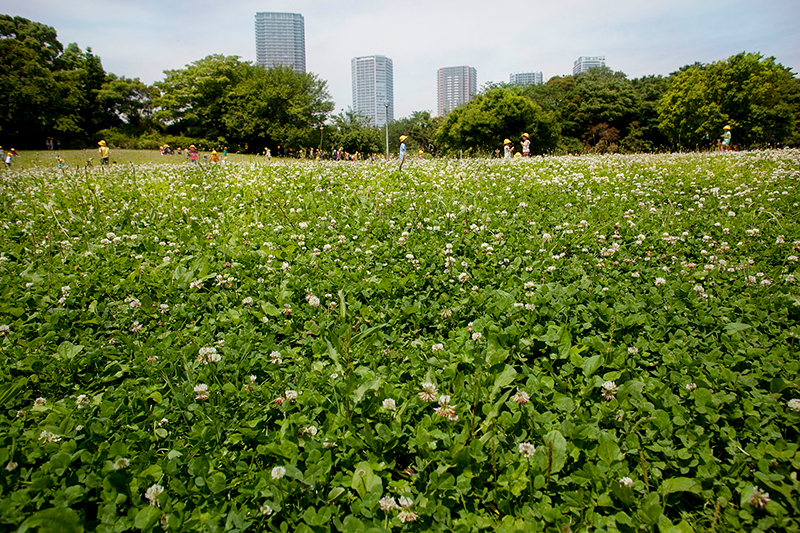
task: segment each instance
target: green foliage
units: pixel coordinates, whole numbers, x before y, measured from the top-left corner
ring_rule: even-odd
[[[766,145],[773,134],[779,142],[784,143],[795,135],[799,113],[796,103],[800,97],[798,83],[789,69],[777,63],[773,57],[764,58],[759,54],[740,53],[726,60],[713,63],[709,65],[697,64],[686,67],[672,77],[669,90],[665,93],[659,105],[660,126],[673,145],[692,147],[700,143],[705,132],[710,132],[715,139],[721,135],[723,125],[731,125],[733,132],[733,144],[745,147]]]
[[[555,147],[558,127],[553,116],[543,111],[541,107],[524,96],[515,88],[498,87],[491,89],[462,106],[455,109],[444,118],[437,132],[436,143],[449,151],[470,150],[474,153],[493,153],[496,148],[502,148],[504,138],[518,138],[524,132],[529,132],[531,141],[531,153],[536,154],[546,153]]]
[[[800,527],[800,390],[798,262],[800,150],[743,153],[551,157],[521,160],[409,161],[402,171],[387,163],[290,162],[125,166],[7,171],[0,192],[0,398],[0,525],[8,531],[570,531],[797,531]]]
[[[227,99],[227,109],[224,115],[227,138],[240,145],[261,146],[315,146],[318,142],[318,129],[333,108],[325,83],[312,73],[298,73],[288,67],[276,67],[268,69],[252,66],[244,80],[231,90]]]

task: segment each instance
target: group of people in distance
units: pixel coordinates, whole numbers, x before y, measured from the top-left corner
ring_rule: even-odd
[[[0,146],[0,160],[6,164],[6,168],[10,168],[14,157],[19,157],[19,155],[13,147],[8,152],[4,152],[2,146]]]
[[[529,134],[526,132],[521,135],[521,143],[522,152],[517,152],[515,155],[513,144],[511,140],[507,138],[503,141],[503,159],[509,159],[513,157],[530,157],[530,147],[531,143]],[[498,154],[499,150],[497,150]]]

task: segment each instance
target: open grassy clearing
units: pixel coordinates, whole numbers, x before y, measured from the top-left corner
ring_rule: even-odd
[[[734,153],[411,162],[400,172],[393,165],[336,163],[263,164],[262,160],[199,167],[136,161],[107,170],[38,167],[1,173],[0,331],[1,341],[0,522],[9,528],[57,522],[61,530],[418,531],[741,531],[798,529],[800,417],[797,263],[800,252],[800,151]]]

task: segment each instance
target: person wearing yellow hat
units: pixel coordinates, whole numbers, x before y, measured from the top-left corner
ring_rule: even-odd
[[[216,151],[214,150],[213,149],[210,158],[210,162],[215,163],[219,162],[219,157]]]
[[[407,140],[407,136],[406,135],[402,135],[399,137],[400,143],[399,159],[403,160],[406,158],[407,152],[405,141]]]
[[[512,143],[509,139],[505,138],[503,142],[504,146],[503,151],[504,149],[504,159],[511,159],[513,151],[513,148]]]
[[[522,157],[530,157],[530,144],[531,144],[528,133],[523,133],[522,136],[521,147],[522,145]]]
[[[722,144],[722,151],[729,151],[731,148],[730,144],[731,140],[731,125],[727,125],[723,127]]]
[[[110,151],[107,146],[106,141],[102,140],[98,141],[99,148],[98,148],[101,166],[110,166]]]
[[[193,144],[189,146],[189,150],[188,155],[191,162],[196,165],[198,162],[198,151],[196,147]]]
[[[14,148],[11,148],[5,155],[5,162],[6,166],[10,169],[12,161],[13,158],[19,156]]]

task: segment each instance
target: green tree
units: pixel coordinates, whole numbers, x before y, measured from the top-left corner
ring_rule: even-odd
[[[442,117],[432,117],[429,111],[416,111],[407,117],[391,122],[389,126],[390,142],[389,140],[390,151],[397,154],[399,150],[399,136],[404,134],[408,136],[406,143],[409,154],[416,153],[420,148],[427,153],[436,153],[435,138],[437,129],[443,119]]]
[[[615,72],[606,67],[591,69],[574,77],[574,82],[567,93],[561,105],[561,117],[569,117],[563,121],[563,135],[581,140],[590,148],[601,140],[601,136],[596,133],[605,127],[616,129],[620,137],[627,135],[630,123],[636,118],[635,112],[638,107],[637,96],[631,83],[623,72]]]
[[[53,110],[59,108],[62,103],[58,97],[61,87],[53,72],[55,58],[63,51],[63,46],[58,42],[53,28],[19,17],[0,15],[0,131],[7,142],[22,147],[41,146],[50,127],[62,120]]]
[[[240,145],[248,145],[258,150],[265,146],[273,148],[279,145],[294,147],[319,147],[319,129],[333,108],[326,82],[311,73],[299,73],[288,67],[277,67],[266,69],[251,65],[241,80],[231,91],[227,98],[223,121],[228,139]]]
[[[685,67],[673,75],[668,89],[661,99],[658,106],[660,128],[674,146],[694,147],[700,142],[705,132],[710,132],[713,137],[719,136],[724,125],[731,124],[734,134],[734,144],[746,147],[765,144],[773,134],[782,143],[796,135],[797,115],[798,83],[789,69],[776,62],[774,57],[764,58],[759,54],[741,53],[724,60],[707,65],[696,64]]]
[[[523,132],[529,132],[531,141],[531,152],[535,154],[546,153],[557,146],[558,128],[553,115],[542,110],[540,106],[521,94],[517,87],[496,87],[478,96],[468,103],[453,110],[445,117],[437,131],[436,142],[449,151],[465,150],[474,153],[493,153],[496,148],[502,147],[504,138],[510,138],[516,141]]]
[[[370,126],[367,118],[349,108],[346,112],[342,112],[332,117],[333,128],[330,129],[330,146],[334,149],[341,147],[348,153],[375,154],[384,154],[385,145],[383,130],[375,127]]]
[[[165,79],[154,84],[161,94],[154,100],[154,104],[159,110],[155,116],[168,125],[168,133],[226,143],[225,134],[227,130],[225,122],[229,94],[245,79],[252,66],[248,62],[240,61],[238,56],[211,55],[187,65],[185,69],[165,70]]]

